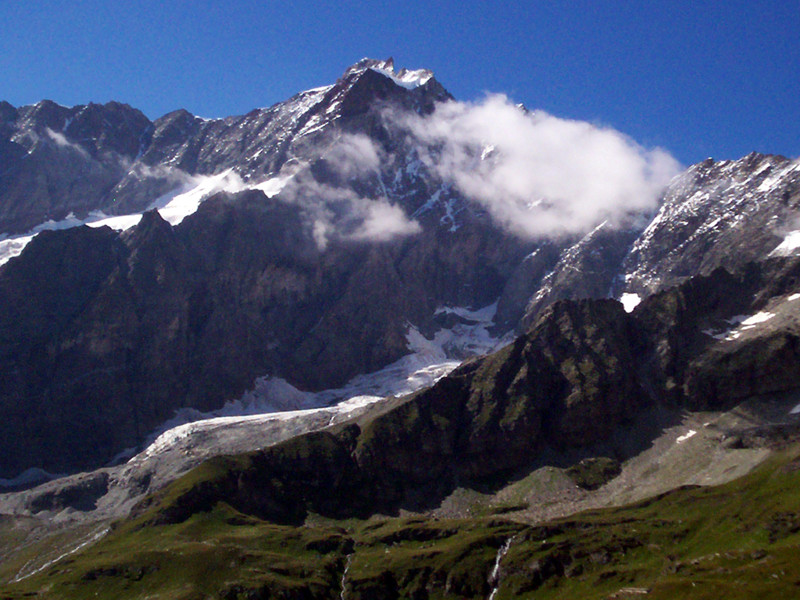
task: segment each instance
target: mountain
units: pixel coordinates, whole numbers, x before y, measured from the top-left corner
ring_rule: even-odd
[[[516,235],[419,157],[431,149],[403,126],[404,115],[427,115],[452,98],[428,70],[395,72],[392,61],[363,60],[348,69],[335,84],[304,92],[274,106],[229,119],[203,120],[179,110],[151,123],[137,111],[118,103],[67,108],[45,101],[31,107],[3,107],[6,153],[15,157],[0,184],[0,219],[8,264],[0,269],[0,302],[11,309],[0,314],[1,363],[7,376],[0,385],[0,439],[4,450],[0,476],[13,477],[29,467],[64,473],[101,465],[125,449],[141,447],[152,431],[183,407],[210,412],[242,396],[263,375],[285,378],[297,388],[316,390],[340,386],[359,374],[374,372],[407,354],[409,326],[430,337],[444,326],[441,311],[447,307],[480,308],[496,302],[495,333],[524,332],[551,303],[559,299],[648,294],[718,266],[734,268],[773,252],[794,221],[798,200],[798,164],[779,157],[752,155],[739,161],[696,165],[670,183],[658,214],[639,214],[622,226],[606,221],[587,234],[532,238]],[[94,226],[62,229],[85,221]],[[14,233],[36,224],[29,235]]]
[[[183,406],[208,411],[240,396],[265,374],[281,375],[305,390],[336,387],[357,374],[377,370],[406,354],[408,322],[427,332],[436,331],[435,309],[450,306],[489,306],[500,294],[507,276],[534,245],[507,233],[469,207],[460,209],[458,226],[443,220],[460,200],[420,166],[404,137],[386,126],[383,110],[428,112],[448,95],[428,72],[392,74],[390,62],[363,61],[347,70],[335,85],[296,96],[283,103],[239,118],[204,122],[180,112],[157,121],[126,175],[114,186],[112,206],[100,190],[92,207],[112,212],[128,207],[140,208],[172,180],[233,168],[237,191],[220,191],[172,227],[151,209],[136,226],[121,233],[83,227],[40,234],[0,272],[3,304],[19,308],[2,315],[4,381],[2,385],[5,451],[0,474],[9,477],[32,465],[60,473],[102,464],[123,449],[141,444],[148,433]],[[344,180],[333,164],[336,152],[357,151],[359,143],[378,146],[387,159]],[[263,187],[264,176],[267,182],[290,178],[279,199],[247,184],[248,179]],[[18,121],[13,143],[24,131],[55,127],[29,119]],[[71,147],[42,141],[50,149],[93,161]],[[77,247],[97,244],[97,265]],[[395,220],[411,234],[394,235]],[[82,274],[74,279],[64,262]],[[42,269],[43,262],[53,266],[55,273]],[[74,448],[77,431],[84,442]],[[31,422],[31,413],[44,415]]]
[[[628,228],[615,228],[603,223],[565,251],[551,272],[547,274],[527,305],[524,323],[530,323],[542,309],[556,299],[629,295],[639,299],[677,284],[695,274],[708,274],[718,267],[736,269],[749,262],[775,255],[793,254],[795,248],[792,243],[800,199],[800,163],[782,157],[754,153],[735,161],[714,161],[710,159],[691,167],[672,180],[664,192],[661,206],[657,213]]]
[[[77,549],[93,544],[73,560],[31,568],[11,551],[5,573],[19,579],[4,592],[13,598],[36,592],[57,597],[120,586],[122,597],[132,597],[144,589],[171,596],[178,590],[224,596],[332,598],[344,589],[350,597],[392,598],[403,592],[421,597],[537,597],[543,593],[577,593],[592,599],[651,593],[663,598],[683,597],[694,582],[717,594],[735,573],[741,597],[780,597],[796,576],[791,557],[798,542],[794,485],[800,430],[795,410],[800,384],[797,314],[799,259],[777,258],[731,273],[721,268],[646,299],[630,314],[613,300],[559,301],[546,310],[528,333],[497,353],[468,362],[427,390],[389,401],[331,427],[287,439],[257,452],[214,458],[147,495],[133,507],[132,516],[109,529],[100,520],[78,518],[97,510],[104,494],[112,493],[109,474],[79,477],[3,498],[3,512],[35,518],[78,519],[79,529],[67,529]],[[23,537],[23,547],[40,547],[43,533],[17,515],[2,532]],[[554,505],[568,517],[540,521]],[[205,575],[190,581],[185,574],[202,563]],[[764,583],[763,572],[778,572],[777,581]],[[639,503],[610,509],[626,497]],[[685,485],[697,479],[720,487]]]
[[[302,165],[324,171],[325,163],[321,156],[341,134],[352,131],[363,133],[389,147],[396,143],[381,122],[379,108],[383,105],[424,114],[450,96],[428,71],[394,73],[392,61],[363,60],[349,68],[335,84],[300,93],[284,102],[237,117],[222,119],[200,119],[181,109],[151,122],[139,111],[120,103],[66,107],[47,101],[18,109],[3,103],[3,163],[9,165],[0,178],[0,231],[19,234],[50,219],[60,221],[71,213],[82,219],[95,210],[114,215],[143,211],[162,195],[197,176],[214,175],[231,169],[245,182],[259,183]],[[406,165],[391,164],[392,177]],[[364,185],[379,184],[374,180]]]
[[[0,103],[0,576],[8,597],[39,593],[78,598],[106,582],[118,597],[155,589],[165,597],[517,597],[542,592],[607,597],[682,594],[689,576],[665,579],[662,566],[635,568],[623,556],[663,547],[669,575],[703,572],[704,563],[745,576],[748,565],[784,565],[782,553],[796,546],[795,500],[763,477],[791,483],[799,432],[798,205],[800,203],[800,162],[756,153],[735,161],[708,160],[680,172],[664,188],[657,205],[639,203],[580,228],[523,233],[491,204],[463,175],[442,167],[461,160],[474,175],[495,176],[504,151],[482,141],[452,148],[446,136],[426,136],[435,116],[461,109],[429,70],[395,70],[393,61],[362,59],[334,82],[240,117],[201,119],[181,110],[154,121],[119,102],[68,108],[46,101],[25,108]],[[725,534],[718,520],[709,529],[714,545],[699,549],[699,523],[722,505],[722,513],[746,520],[747,549]],[[166,566],[162,549],[214,566],[192,581]],[[764,514],[738,511],[722,498],[736,489],[769,508]],[[690,525],[683,526],[678,507],[697,501]],[[641,536],[622,532],[625,521],[644,527]],[[707,558],[722,550],[735,565]],[[512,109],[524,118],[540,119],[520,106]],[[66,556],[47,549],[61,539]],[[724,486],[696,493],[684,486]]]

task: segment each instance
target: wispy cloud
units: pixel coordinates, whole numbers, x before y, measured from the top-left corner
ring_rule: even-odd
[[[327,185],[319,182],[308,172],[300,172],[286,184],[278,197],[283,200],[293,202],[301,206],[311,220],[314,239],[320,249],[324,249],[332,239],[362,241],[366,240],[384,242],[397,237],[417,233],[422,230],[418,223],[408,218],[404,211],[384,197],[372,198],[360,196],[350,188]]]
[[[71,149],[78,153],[85,158],[90,158],[88,153],[85,148],[76,143],[69,141],[63,133],[55,131],[46,127],[45,132],[52,142],[53,141],[59,147]]]
[[[370,172],[377,172],[380,165],[382,151],[374,144],[370,138],[363,134],[347,134],[341,134],[324,155],[325,160],[329,162],[338,172],[341,177],[346,178],[358,177]]]

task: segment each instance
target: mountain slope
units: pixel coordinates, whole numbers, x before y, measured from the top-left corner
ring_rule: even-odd
[[[573,597],[605,599],[646,596],[656,598],[783,598],[792,596],[800,579],[796,560],[800,531],[796,493],[799,457],[796,445],[779,452],[750,474],[720,487],[684,488],[630,506],[587,512],[533,526],[507,520],[496,514],[453,520],[416,517],[337,521],[314,518],[301,527],[278,526],[234,510],[223,501],[179,524],[142,527],[141,520],[121,524],[90,547],[38,572],[27,574],[19,559],[2,564],[0,573],[6,581],[18,572],[19,580],[1,587],[5,598],[23,598],[32,593],[44,598],[137,597],[144,592],[158,598],[187,598],[205,595],[224,597],[353,598],[554,598]],[[8,528],[3,526],[1,535],[9,536]]]
[[[633,423],[638,413],[660,406],[723,411],[746,399],[800,391],[798,324],[795,311],[798,260],[776,260],[732,275],[721,269],[649,298],[630,315],[612,300],[562,301],[551,306],[527,334],[496,354],[467,363],[428,389],[384,405],[381,412],[357,419],[354,423],[294,438],[254,454],[211,461],[198,473],[190,473],[148,500],[156,522],[179,522],[223,499],[238,510],[279,522],[301,522],[309,512],[339,518],[436,505],[459,485],[491,487],[531,468],[548,448],[563,452],[610,443],[617,431]],[[625,459],[632,449],[611,443],[610,451]],[[751,325],[741,315],[751,311],[768,316]],[[716,322],[734,325],[722,334],[707,328]]]
[[[442,149],[416,135],[404,124],[413,115],[429,115],[451,97],[427,70],[395,72],[393,62],[365,59],[349,68],[335,84],[303,92],[279,104],[238,117],[204,120],[179,110],[151,123],[135,110],[117,103],[68,108],[45,102],[27,108],[2,104],[2,150],[11,162],[0,183],[0,227],[10,234],[0,245],[6,265],[0,267],[0,301],[14,309],[0,313],[1,361],[9,376],[0,383],[1,442],[0,477],[12,478],[31,466],[61,473],[100,466],[122,451],[139,449],[151,433],[181,408],[211,411],[239,398],[263,376],[283,377],[305,391],[340,386],[354,376],[379,370],[409,352],[409,336],[418,331],[430,339],[442,326],[442,312],[451,306],[474,310],[498,302],[494,333],[525,332],[556,299],[616,296],[641,297],[722,265],[733,269],[774,252],[797,214],[797,161],[755,154],[738,161],[696,165],[671,183],[657,215],[628,215],[622,228],[607,221],[586,234],[527,238],[511,232],[430,162]],[[124,231],[96,233],[84,228],[33,236],[39,229],[68,227],[84,221]],[[498,160],[497,150],[470,148],[477,162]],[[106,253],[82,253],[96,238]]]

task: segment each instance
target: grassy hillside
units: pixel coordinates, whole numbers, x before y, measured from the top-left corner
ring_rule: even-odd
[[[583,513],[534,527],[491,514],[469,519],[436,520],[423,516],[375,517],[365,520],[334,520],[311,515],[302,526],[277,525],[246,515],[222,502],[177,524],[146,525],[148,515],[119,524],[102,540],[21,581],[0,587],[0,598],[161,598],[166,599],[235,598],[340,598],[344,581],[344,598],[487,598],[499,583],[495,599],[512,598],[727,598],[790,598],[800,592],[800,446],[779,453],[745,477],[719,487],[680,489],[632,506]]]

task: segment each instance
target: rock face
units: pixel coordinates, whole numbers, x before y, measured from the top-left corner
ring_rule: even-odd
[[[108,216],[146,210],[140,224],[122,233],[85,227],[42,233],[0,270],[0,356],[0,477],[12,477],[30,466],[61,472],[99,466],[126,448],[135,447],[178,408],[215,409],[250,388],[258,376],[277,375],[306,390],[338,386],[354,375],[379,369],[406,354],[409,324],[430,335],[440,327],[435,310],[447,306],[478,308],[497,302],[496,333],[528,331],[561,299],[613,297],[624,291],[646,297],[697,273],[710,274],[718,266],[737,269],[774,251],[792,225],[798,209],[799,164],[780,157],[752,155],[738,161],[695,165],[670,185],[658,215],[634,215],[623,230],[603,225],[576,239],[520,239],[493,222],[487,213],[420,160],[419,147],[400,124],[403,115],[426,114],[451,97],[427,70],[395,72],[391,61],[361,60],[332,85],[303,92],[281,103],[237,117],[206,120],[178,110],[152,122],[134,108],[116,103],[66,108],[47,101],[19,108],[0,102],[0,230],[13,235],[49,221],[101,211]],[[609,388],[635,395],[603,362],[601,346],[586,365],[560,366],[566,386],[583,385],[564,411],[571,416],[586,396]],[[212,177],[229,177],[230,189],[204,200],[197,211],[171,226],[155,210],[177,193]],[[595,438],[598,419],[613,419],[625,409],[610,405],[605,413],[548,422],[564,439]],[[685,367],[679,341],[667,341],[669,351],[651,366],[666,380]],[[776,340],[764,350],[779,361],[791,358],[791,340]],[[602,385],[580,379],[588,366],[605,374]],[[696,365],[689,389],[707,389],[702,368]],[[638,349],[611,345],[610,352],[619,361]],[[542,427],[540,410],[525,427]],[[567,346],[599,343],[579,336]],[[358,168],[341,158],[356,153]]]
[[[377,416],[363,418],[345,427],[301,436],[254,454],[215,460],[149,499],[138,511],[148,511],[159,522],[177,522],[224,499],[239,510],[278,522],[301,522],[309,511],[339,518],[436,505],[457,486],[490,485],[532,465],[544,447],[565,450],[602,444],[643,409],[665,404],[696,410],[726,410],[743,399],[800,390],[800,347],[796,314],[800,260],[776,259],[766,264],[752,264],[734,275],[720,269],[649,298],[630,315],[614,300],[559,301],[546,310],[529,332],[499,352],[465,364],[432,387],[400,401]],[[715,333],[714,323],[730,322],[743,311],[772,316],[748,321],[722,333]]]
[[[664,203],[656,216],[634,243],[630,252],[625,258],[623,268],[626,289],[643,295],[670,287],[694,274],[708,274],[717,267],[735,269],[748,262],[763,258],[778,247],[788,231],[795,228],[800,199],[800,163],[781,157],[753,153],[739,160],[716,162],[710,159],[693,166],[673,181],[665,193]]]
[[[140,442],[149,431],[185,405],[208,411],[243,393],[263,373],[280,373],[302,388],[336,387],[358,373],[373,371],[405,354],[408,321],[433,330],[436,307],[462,303],[489,304],[500,292],[503,279],[527,249],[509,238],[504,248],[489,247],[489,237],[477,227],[444,237],[422,234],[387,243],[338,243],[321,252],[297,207],[252,191],[232,197],[223,194],[204,203],[198,212],[173,229],[155,211],[146,213],[139,225],[121,235],[107,229],[80,228],[49,233],[36,238],[19,257],[0,271],[0,302],[14,309],[0,316],[4,373],[2,385],[3,439],[11,450],[3,455],[3,474],[10,474],[36,463],[55,471],[86,468]],[[464,274],[456,279],[440,277],[459,268]],[[92,445],[76,444],[75,435]]]
[[[560,253],[558,260],[553,267],[541,281],[534,293],[529,295],[521,323],[523,328],[531,324],[542,312],[548,306],[557,300],[571,298],[601,298],[611,296],[615,287],[622,262],[639,232],[637,228],[621,229],[610,228],[607,224],[603,224]]]
[[[71,213],[83,215],[93,210],[111,208],[115,203],[113,190],[146,143],[152,130],[152,124],[141,112],[126,105],[114,102],[103,105],[92,104],[69,108],[45,100],[35,105],[15,109],[5,102],[0,129],[0,155],[3,167],[0,177],[0,231],[16,233],[25,231],[49,219],[61,220]]]

